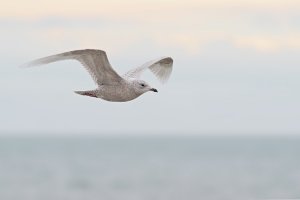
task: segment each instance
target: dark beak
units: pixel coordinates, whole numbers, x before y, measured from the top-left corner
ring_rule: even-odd
[[[158,92],[157,89],[153,88],[151,88],[150,91],[157,92]]]

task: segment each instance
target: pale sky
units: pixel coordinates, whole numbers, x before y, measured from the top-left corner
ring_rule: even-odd
[[[94,133],[98,134],[115,133],[152,133],[184,134],[188,133],[201,134],[300,134],[300,91],[300,0],[204,0],[200,1],[150,0],[108,1],[91,0],[79,1],[63,0],[43,1],[26,0],[22,1],[5,1],[0,4],[0,42],[1,46],[0,75],[1,102],[0,107],[0,134],[11,133],[26,134],[35,133],[43,134],[54,133]],[[158,94],[148,93],[135,100],[125,103],[113,103],[74,94],[73,90],[93,89],[95,84],[79,63],[72,61],[60,62],[39,68],[19,69],[18,66],[33,59],[70,50],[93,48],[105,50],[113,67],[122,74],[128,70],[152,59],[163,56],[171,56],[174,60],[174,69],[168,84],[160,85],[150,72],[145,75],[145,79],[159,90]]]

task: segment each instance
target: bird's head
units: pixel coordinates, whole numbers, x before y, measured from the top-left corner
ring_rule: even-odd
[[[149,91],[158,92],[157,89],[153,88],[146,82],[142,80],[133,80],[133,84],[135,92],[139,94],[142,94]]]

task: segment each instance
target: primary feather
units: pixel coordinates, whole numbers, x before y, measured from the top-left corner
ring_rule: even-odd
[[[26,67],[37,66],[54,62],[65,60],[73,59],[78,61],[84,66],[91,76],[97,85],[108,84],[113,84],[121,81],[122,79],[114,70],[111,66],[108,60],[106,53],[101,50],[88,49],[84,50],[78,50],[67,52],[46,57],[32,61],[22,66]]]
[[[141,66],[131,70],[127,72],[124,76],[124,77],[129,78],[140,78],[141,74],[147,69],[149,69],[158,79],[160,81],[163,83],[165,83],[169,78],[172,71],[173,59],[170,57],[163,57],[155,60],[150,61],[146,63]]]

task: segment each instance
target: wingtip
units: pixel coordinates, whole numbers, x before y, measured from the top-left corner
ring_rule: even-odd
[[[20,65],[19,64],[19,68],[27,68],[39,66],[42,65],[40,63],[36,63],[33,61],[31,62],[24,63]]]
[[[168,56],[164,57],[163,58],[161,61],[162,63],[167,64],[173,64],[173,58]]]

